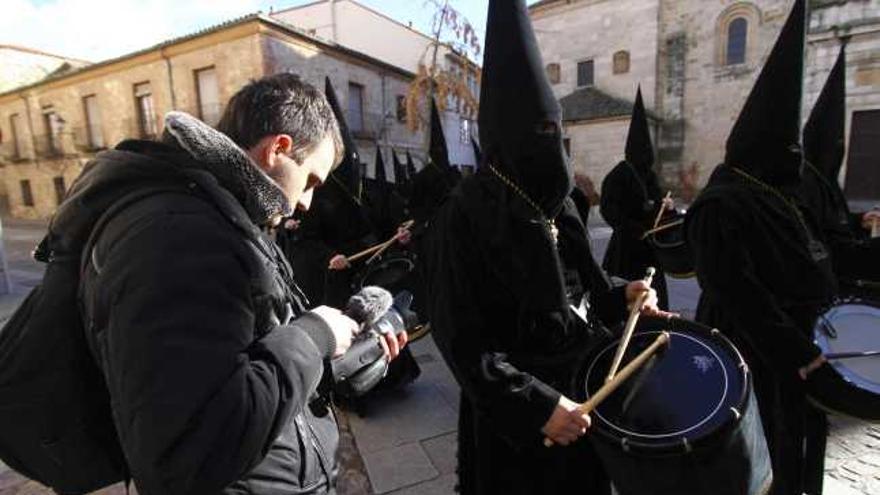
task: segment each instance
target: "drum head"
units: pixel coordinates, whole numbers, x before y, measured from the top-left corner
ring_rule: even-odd
[[[836,382],[827,379],[818,390],[811,392],[819,406],[833,412],[873,421],[880,419],[880,356],[843,359],[830,361],[831,366],[843,379]],[[863,301],[855,301],[836,305],[818,318],[814,331],[815,341],[825,355],[832,354],[880,350],[880,304]]]
[[[662,329],[670,331],[671,343],[653,357],[644,368],[635,374],[597,408],[593,415],[597,431],[615,441],[625,441],[630,448],[644,448],[652,451],[668,449],[679,450],[692,447],[735,423],[743,413],[749,391],[748,372],[742,358],[730,342],[719,333],[680,319]],[[583,395],[587,398],[602,386],[619,342],[615,340],[593,352],[582,381]],[[652,325],[643,325],[633,336],[623,361],[624,365],[653,342],[660,332],[656,322]]]
[[[399,256],[383,260],[369,266],[360,282],[360,288],[367,286],[377,286],[385,288],[392,291],[401,289],[400,287],[415,268],[415,264],[413,260],[408,257],[403,256]]]

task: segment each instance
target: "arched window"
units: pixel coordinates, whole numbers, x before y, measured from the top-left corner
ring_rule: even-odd
[[[551,84],[559,84],[561,76],[560,73],[560,65],[557,63],[549,63],[546,68],[548,78]]]
[[[624,74],[629,72],[630,68],[630,55],[628,51],[623,50],[616,52],[613,56],[613,74]]]
[[[727,33],[727,44],[725,65],[733,65],[745,63],[746,59],[747,39],[748,31],[748,22],[744,17],[739,17],[729,22]]]

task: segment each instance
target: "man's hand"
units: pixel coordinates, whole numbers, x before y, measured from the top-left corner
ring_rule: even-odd
[[[337,254],[332,257],[329,262],[328,269],[338,271],[344,270],[350,267],[350,264],[346,256],[341,254]]]
[[[675,208],[675,203],[673,199],[669,197],[665,197],[662,201],[662,206],[664,211],[669,210],[674,210]]]
[[[658,300],[656,290],[652,289],[644,280],[638,280],[629,283],[626,287],[627,308],[631,308],[646,291],[649,295],[645,300],[640,311],[642,315],[649,316],[653,316],[667,318],[679,317],[680,315],[676,313],[668,312],[662,310],[657,306]]]
[[[880,211],[876,210],[872,210],[865,213],[862,218],[862,227],[867,230],[872,230],[875,224],[875,223],[880,224]]]
[[[311,310],[311,312],[321,318],[330,328],[334,335],[336,343],[336,347],[334,351],[333,358],[341,356],[348,350],[354,337],[359,331],[359,324],[344,314],[338,309],[326,306],[320,306]]]
[[[799,375],[802,380],[807,380],[809,374],[817,369],[827,362],[827,361],[824,355],[821,355],[815,359],[811,362],[798,370]]]
[[[385,355],[386,360],[390,362],[397,358],[401,351],[406,345],[408,342],[408,335],[406,331],[404,331],[396,335],[391,332],[381,334],[379,339]]]
[[[285,220],[283,225],[286,230],[294,230],[298,229],[300,225],[300,221],[292,218],[290,219]]]
[[[398,241],[401,245],[408,245],[412,239],[412,235],[411,231],[407,228],[400,226],[402,227],[398,227],[397,233],[397,237]]]
[[[566,446],[572,443],[585,434],[592,424],[589,415],[580,413],[577,409],[578,404],[561,395],[559,401],[550,418],[541,430],[544,435],[558,445]]]

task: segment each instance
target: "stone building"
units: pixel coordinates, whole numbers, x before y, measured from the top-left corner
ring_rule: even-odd
[[[380,60],[414,73],[418,72],[420,64],[430,65],[433,57],[430,37],[355,0],[318,0],[304,5],[276,11],[271,14],[276,19],[301,27],[318,36],[373,56]],[[476,163],[470,138],[477,135],[476,114],[461,111],[457,101],[450,99],[442,118],[451,164],[458,166],[471,167]],[[466,70],[472,95],[478,95],[479,88],[475,65],[443,46],[438,49],[438,66],[453,69],[460,74]]]
[[[551,81],[563,107],[567,141],[575,165],[598,184],[623,155],[629,113],[637,86],[641,84],[647,109],[653,118],[659,170],[670,188],[681,189],[704,184],[713,168],[723,159],[725,140],[790,10],[793,0],[717,0],[541,0],[529,8]],[[850,146],[860,149],[858,156],[850,154],[844,174],[878,177],[880,141],[877,137],[880,103],[880,0],[812,0],[805,81],[805,119],[835,59],[840,36],[851,35],[848,51],[849,73]],[[880,200],[880,184],[872,190]]]
[[[14,88],[34,82],[53,74],[58,74],[88,65],[86,61],[64,57],[25,47],[5,44],[0,44],[0,65],[3,69],[0,73],[0,93]]]
[[[171,110],[184,110],[212,124],[218,121],[226,101],[249,80],[284,71],[296,73],[323,90],[324,76],[329,76],[348,111],[348,119],[366,155],[373,156],[377,142],[424,155],[423,135],[410,132],[396,117],[398,96],[405,94],[412,73],[354,50],[320,38],[270,17],[254,14],[108,61],[55,75],[0,94],[0,130],[5,137],[0,144],[0,177],[7,188],[10,213],[18,218],[45,218],[51,215],[67,189],[93,154],[129,137],[154,138],[162,132],[162,115]]]

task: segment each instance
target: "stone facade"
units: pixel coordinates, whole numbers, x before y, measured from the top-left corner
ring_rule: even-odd
[[[210,121],[218,118],[224,104],[234,93],[250,80],[281,71],[295,72],[323,90],[323,76],[329,75],[337,88],[343,108],[347,108],[349,81],[359,84],[364,93],[362,113],[371,127],[362,136],[366,159],[370,164],[376,141],[413,150],[417,156],[424,154],[421,135],[411,133],[395,117],[395,95],[403,92],[414,75],[360,53],[339,48],[270,18],[254,15],[135,53],[0,94],[0,129],[7,138],[0,145],[0,181],[7,187],[9,212],[18,218],[45,218],[51,216],[63,191],[70,185],[95,152],[131,137],[152,137],[161,133],[163,115],[171,110],[182,110]],[[152,103],[152,116],[147,130],[138,110],[138,94],[149,92]],[[212,71],[211,102],[200,101],[198,75],[205,70]],[[92,123],[87,115],[86,97],[92,97]]]
[[[545,63],[559,63],[561,81],[553,87],[560,99],[576,90],[577,61],[594,59],[594,87],[611,96],[632,101],[636,85],[641,83],[646,106],[659,120],[655,143],[658,153],[658,169],[670,188],[680,188],[682,178],[691,167],[697,169],[697,185],[704,184],[713,168],[724,158],[724,142],[790,10],[793,0],[767,0],[755,1],[721,0],[710,2],[703,0],[543,0],[530,8]],[[807,52],[804,119],[832,66],[839,41],[835,35],[850,34],[848,83],[850,112],[880,107],[880,0],[827,1],[813,0]],[[595,125],[590,121],[566,126],[575,165],[583,167],[590,176],[599,175],[603,169],[599,162],[607,159],[605,155],[583,156],[588,147],[574,144],[590,137],[591,127],[604,124],[600,117]],[[740,46],[742,58],[728,57],[729,35],[736,20],[744,27],[745,44]],[[622,50],[628,51],[629,71],[615,74],[614,56]],[[622,145],[611,162],[624,156]],[[620,129],[625,137],[626,125]]]

